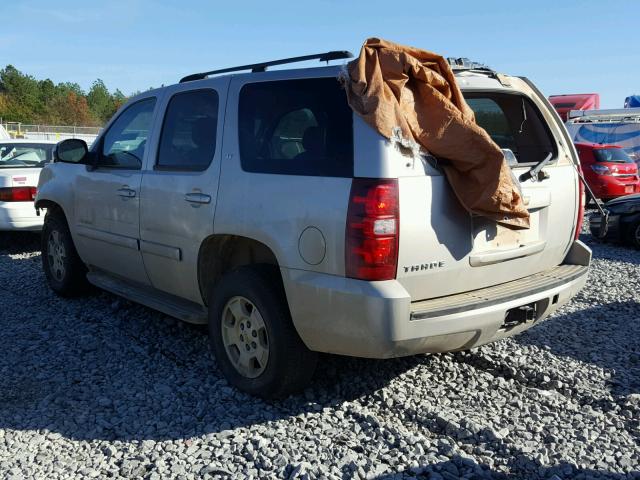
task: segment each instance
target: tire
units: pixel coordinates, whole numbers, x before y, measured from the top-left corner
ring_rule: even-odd
[[[593,240],[602,243],[606,242],[605,241],[605,239],[600,237],[600,228],[595,228],[591,226],[590,225],[589,229]]]
[[[632,246],[640,250],[640,220],[636,220],[628,225],[626,229],[626,241]]]
[[[78,255],[75,247],[64,215],[59,210],[47,211],[41,235],[41,255],[44,273],[50,288],[59,295],[65,297],[72,297],[81,295],[87,292],[89,286],[86,276],[87,271],[86,267]]]
[[[279,273],[276,268],[267,265],[241,267],[226,274],[215,287],[209,301],[209,338],[218,366],[231,385],[246,393],[265,398],[281,398],[304,388],[311,380],[317,361],[317,353],[308,350],[294,329]]]

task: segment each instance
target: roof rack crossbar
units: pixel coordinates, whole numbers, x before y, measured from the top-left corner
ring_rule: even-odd
[[[353,58],[353,54],[348,51],[330,51],[328,52],[315,54],[288,58],[259,63],[240,66],[232,67],[193,74],[183,77],[180,81],[180,83],[203,79],[210,75],[250,70],[253,72],[264,72],[268,67],[317,59],[321,62],[324,61],[328,62],[332,60]]]

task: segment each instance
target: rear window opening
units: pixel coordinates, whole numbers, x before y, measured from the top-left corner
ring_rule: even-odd
[[[241,165],[244,171],[261,173],[310,176],[353,177],[353,115],[346,98],[346,93],[335,78],[322,78],[251,83],[241,89],[239,103],[239,138]]]
[[[635,163],[626,152],[621,148],[598,148],[593,150],[594,156],[597,162],[624,163]]]
[[[551,152],[555,158],[558,154],[555,142],[538,108],[526,97],[519,95],[499,93],[478,92],[465,92],[464,96],[468,104],[475,114],[477,124],[486,130],[493,140],[503,149],[511,150],[519,164],[532,164],[542,161]]]

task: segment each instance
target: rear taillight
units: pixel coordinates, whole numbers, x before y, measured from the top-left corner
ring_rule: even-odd
[[[608,166],[593,164],[595,165],[591,165],[591,168],[596,174],[601,175],[611,175],[611,171]]]
[[[399,211],[398,184],[396,179],[372,179],[354,178],[352,183],[347,217],[345,255],[346,277],[364,280],[388,280],[396,277],[398,250],[399,228]]]
[[[585,209],[585,190],[583,182],[583,175],[582,168],[578,165],[579,174],[581,178],[578,178],[578,187],[579,185],[578,194],[578,211],[575,228],[574,240],[578,239],[582,229],[582,226]]]
[[[34,201],[37,191],[36,187],[20,186],[22,187],[12,187],[0,188],[0,201],[7,202],[19,202]]]

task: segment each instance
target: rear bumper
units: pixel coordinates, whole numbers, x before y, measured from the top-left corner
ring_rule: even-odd
[[[0,202],[0,231],[13,230],[17,230],[38,231],[42,229],[44,218],[43,214],[37,216],[33,202]]]
[[[640,181],[636,178],[621,179],[611,176],[600,176],[594,181],[590,185],[594,191],[594,194],[599,198],[603,200],[608,200],[631,194],[640,192]]]
[[[458,295],[413,303],[405,289],[396,281],[368,282],[297,270],[282,269],[285,287],[294,324],[303,341],[312,350],[330,353],[372,358],[386,358],[418,354],[467,349],[519,333],[544,319],[572,298],[585,285],[590,259],[590,250],[579,241],[574,243],[565,263],[549,271],[504,284]],[[508,312],[523,306],[530,306],[536,309],[536,318],[511,327],[504,325]]]

